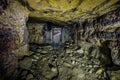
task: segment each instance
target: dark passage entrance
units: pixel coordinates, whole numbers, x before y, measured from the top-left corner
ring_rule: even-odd
[[[71,40],[71,36],[69,27],[65,26],[61,26],[51,25],[45,25],[43,29],[43,42],[46,44],[52,44],[56,46],[58,45],[62,45],[64,43],[69,40]]]
[[[55,45],[60,45],[62,42],[62,32],[61,28],[52,28],[52,43]]]

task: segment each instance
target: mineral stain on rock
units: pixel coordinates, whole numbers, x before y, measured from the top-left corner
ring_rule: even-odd
[[[0,3],[0,80],[120,80],[119,76],[120,74],[120,0],[1,0]]]

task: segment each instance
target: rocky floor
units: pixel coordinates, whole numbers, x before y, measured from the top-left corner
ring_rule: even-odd
[[[30,51],[31,55],[29,56],[25,56],[19,59],[19,63],[18,74],[17,80],[120,80],[119,75],[120,77],[120,69],[114,70],[113,69],[109,70],[108,70],[106,66],[110,64],[111,64],[110,59],[100,52],[99,48],[94,45],[90,43],[83,42],[78,46],[74,45],[70,45],[65,47],[59,47],[53,48],[52,46],[48,45],[41,46],[39,45],[31,45],[30,47]]]

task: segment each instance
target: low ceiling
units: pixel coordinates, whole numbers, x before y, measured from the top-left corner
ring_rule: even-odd
[[[36,19],[36,20],[45,21],[63,22],[66,22],[64,23],[71,21],[77,20],[78,21],[83,21],[88,18],[91,18],[100,16],[114,10],[120,6],[119,4],[116,4],[120,1],[118,0],[21,0],[25,7],[26,6],[30,11],[30,17]]]

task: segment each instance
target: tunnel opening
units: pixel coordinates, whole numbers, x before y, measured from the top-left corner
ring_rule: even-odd
[[[70,29],[68,26],[62,26],[58,25],[60,26],[52,24],[48,24],[44,26],[43,29],[43,43],[46,44],[52,44],[54,46],[58,46],[62,45],[67,41],[71,40],[71,36]]]
[[[32,44],[48,45],[51,45],[56,47],[57,46],[63,46],[66,42],[71,41],[72,41],[72,35],[71,30],[72,30],[70,26],[66,25],[54,24],[49,22],[43,23],[29,23],[28,21],[28,23],[27,27],[28,25],[29,39],[29,43]]]

